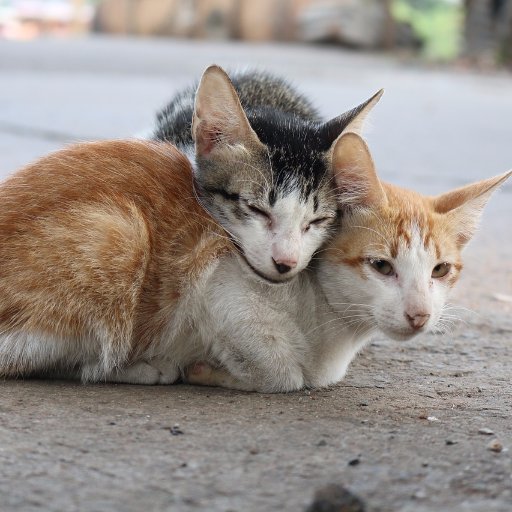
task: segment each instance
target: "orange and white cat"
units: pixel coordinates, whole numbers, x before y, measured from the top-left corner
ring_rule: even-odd
[[[357,351],[378,331],[400,340],[440,326],[447,295],[461,273],[461,250],[473,234],[482,209],[492,192],[510,176],[511,172],[432,198],[379,182],[367,146],[357,134],[345,133],[333,147],[332,158],[340,209],[339,224],[330,242],[318,254],[311,267],[285,284],[274,285],[257,277],[225,233],[196,202],[190,163],[173,146],[163,143],[113,141],[77,145],[44,158],[13,175],[0,186],[0,376],[13,377],[42,373],[79,377],[86,381],[107,381],[152,384],[171,383],[184,376],[189,382],[268,392],[329,385],[340,380]]]

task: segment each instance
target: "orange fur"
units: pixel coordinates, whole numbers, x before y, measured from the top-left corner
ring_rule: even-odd
[[[92,339],[109,338],[112,359],[121,364],[143,351],[161,331],[177,299],[209,261],[232,248],[222,231],[195,200],[190,163],[172,145],[140,142],[113,141],[77,145],[52,154],[25,168],[5,181],[0,187],[0,329],[3,335],[14,331],[54,335],[63,340],[81,339],[86,332]],[[18,361],[15,366],[3,371],[9,375],[32,370],[28,361]]]
[[[481,212],[492,192],[510,176],[512,172],[465,186],[436,197],[429,197],[379,181],[372,158],[366,143],[355,133],[348,133],[341,136],[334,148],[333,161],[342,209],[348,213],[341,223],[343,228],[329,244],[326,257],[333,262],[361,268],[368,258],[394,260],[402,248],[402,254],[412,247],[413,236],[420,236],[424,250],[432,254],[438,262],[449,261],[453,268],[447,280],[451,287],[456,282],[462,269],[461,250],[473,235]]]
[[[351,215],[350,223],[343,223],[343,229],[333,240],[329,248],[327,257],[334,262],[356,266],[364,263],[370,249],[373,256],[378,256],[383,259],[396,259],[400,247],[409,248],[413,237],[413,230],[418,229],[426,250],[431,249],[438,259],[441,258],[441,247],[443,256],[453,262],[457,272],[461,269],[460,248],[457,244],[452,225],[448,222],[444,215],[436,211],[432,200],[415,192],[381,182],[387,200],[369,208],[357,211]]]

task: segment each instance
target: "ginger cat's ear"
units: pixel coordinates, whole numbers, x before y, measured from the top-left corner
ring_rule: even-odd
[[[332,152],[332,165],[336,181],[338,199],[341,206],[370,208],[387,203],[386,196],[376,172],[372,157],[364,140],[357,134],[349,132],[342,135],[336,140]]]
[[[207,68],[203,74],[195,96],[195,104],[192,125],[192,136],[195,142],[197,156],[206,156],[219,146],[244,144],[259,143],[259,139],[251,127],[242,107],[237,94],[228,76],[223,69],[213,64]]]
[[[361,135],[364,123],[370,112],[380,99],[385,91],[382,88],[368,100],[351,110],[332,119],[324,124],[320,128],[320,136],[331,146],[342,133],[352,132]]]
[[[434,209],[437,213],[446,214],[457,231],[458,242],[460,246],[464,246],[472,237],[476,230],[484,207],[492,194],[512,175],[512,170],[506,173],[459,188],[433,198],[433,203]]]

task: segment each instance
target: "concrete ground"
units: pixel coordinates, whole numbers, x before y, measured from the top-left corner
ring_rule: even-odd
[[[343,383],[330,389],[281,395],[264,395],[186,386],[152,387],[37,381],[7,381],[0,384],[0,511],[20,511],[303,511],[311,501],[315,490],[333,482],[358,495],[368,511],[510,511],[512,506],[512,385],[511,381],[512,339],[512,186],[510,182],[494,197],[485,214],[480,232],[466,253],[466,266],[453,301],[461,306],[461,319],[450,336],[427,335],[405,343],[377,340],[355,361]],[[326,116],[335,116],[386,86],[386,93],[373,117],[373,129],[367,138],[383,178],[431,194],[512,168],[512,77],[506,74],[489,76],[414,67],[386,57],[349,53],[333,48],[93,38],[73,41],[42,40],[32,43],[0,42],[0,176],[73,140],[131,136],[150,126],[155,111],[181,86],[197,76],[212,61],[229,67],[259,65],[285,74],[310,95]],[[494,439],[504,445],[501,453],[488,448]]]

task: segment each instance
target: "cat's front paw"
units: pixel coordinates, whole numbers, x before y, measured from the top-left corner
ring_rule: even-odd
[[[173,363],[169,361],[161,359],[154,359],[147,361],[151,366],[158,370],[159,373],[158,378],[158,384],[171,384],[177,381],[180,377],[180,373],[178,367]]]
[[[191,384],[216,387],[215,386],[246,391],[254,391],[258,388],[249,382],[242,381],[234,377],[222,368],[213,367],[204,362],[196,362],[188,367],[185,371],[184,376],[184,382]]]
[[[184,379],[186,383],[200,385],[212,385],[211,380],[213,370],[211,366],[204,362],[197,362],[187,367],[184,373]]]

